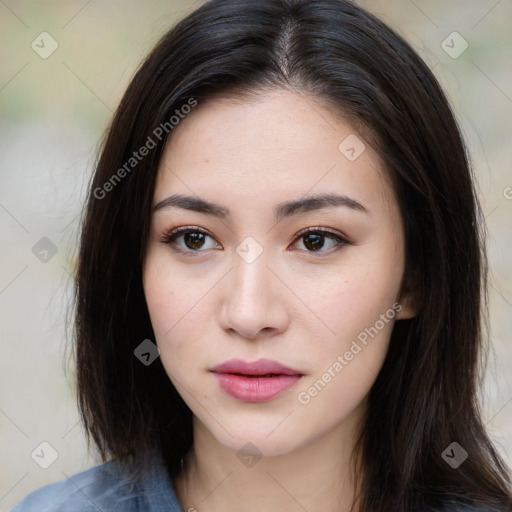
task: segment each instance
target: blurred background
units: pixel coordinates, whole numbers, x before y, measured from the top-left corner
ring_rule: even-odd
[[[60,0],[48,1],[0,0],[0,447],[0,512],[8,510],[30,491],[99,463],[96,455],[88,454],[75,403],[72,366],[66,369],[67,312],[72,295],[72,270],[76,257],[80,213],[96,156],[98,143],[135,69],[161,36],[171,25],[204,2],[169,0]],[[482,399],[482,412],[490,434],[508,463],[512,465],[512,348],[510,326],[512,311],[512,58],[512,0],[383,0],[356,2],[373,12],[403,35],[424,58],[443,85],[460,121],[472,156],[480,198],[487,221],[489,260],[491,273],[490,312],[492,345]]]

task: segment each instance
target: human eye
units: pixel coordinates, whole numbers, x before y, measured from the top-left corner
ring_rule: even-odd
[[[182,253],[187,253],[191,255],[198,252],[203,252],[203,250],[222,247],[218,244],[217,244],[211,235],[205,230],[196,226],[181,226],[170,231],[160,237],[160,242],[173,246],[174,249]],[[208,247],[208,239],[213,242]]]
[[[295,240],[302,243],[302,246],[306,248],[306,252],[317,253],[326,253],[330,254],[336,251],[342,247],[351,243],[340,234],[324,228],[316,228],[308,228],[298,233]],[[326,245],[326,241],[328,241],[327,246],[327,250],[322,250]]]

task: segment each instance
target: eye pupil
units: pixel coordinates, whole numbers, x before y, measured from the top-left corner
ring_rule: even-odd
[[[304,245],[309,249],[310,249],[314,251],[318,250],[323,247],[324,235],[316,234],[309,234],[305,236],[305,241]],[[311,247],[308,246],[310,242],[307,240],[311,240],[312,238],[313,240],[311,244]]]
[[[204,236],[206,236],[202,233],[185,233],[184,235],[184,239],[186,246],[192,249],[197,249],[201,248],[204,243]],[[192,245],[189,244],[189,240],[190,241]],[[198,246],[195,244],[199,244]]]

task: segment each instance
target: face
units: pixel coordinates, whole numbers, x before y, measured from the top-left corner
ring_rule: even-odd
[[[407,298],[398,296],[404,269],[404,237],[399,208],[379,158],[350,125],[312,97],[274,90],[251,100],[219,99],[197,107],[173,130],[160,162],[154,196],[151,232],[144,263],[143,280],[145,295],[160,357],[167,374],[194,414],[194,423],[222,445],[235,451],[250,442],[265,455],[281,455],[306,446],[323,436],[339,432],[363,414],[368,393],[384,361],[394,321],[414,315]]]

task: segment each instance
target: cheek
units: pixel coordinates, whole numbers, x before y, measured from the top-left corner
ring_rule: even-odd
[[[399,246],[392,240],[385,243],[382,238],[380,243],[358,248],[347,254],[339,268],[320,279],[319,288],[322,293],[317,293],[311,303],[325,325],[329,326],[331,332],[326,330],[323,336],[310,335],[309,347],[305,347],[312,360],[316,361],[312,374],[300,389],[307,393],[305,400],[315,397],[315,393],[322,392],[322,398],[315,400],[315,408],[329,407],[329,402],[337,404],[345,411],[350,403],[356,404],[369,390],[381,368],[386,356],[396,315],[401,308],[397,302],[403,263]]]
[[[207,331],[212,327],[207,324],[212,312],[207,311],[208,303],[206,296],[216,281],[203,273],[189,272],[177,268],[168,257],[157,250],[148,255],[144,271],[143,282],[146,301],[157,345],[160,350],[163,364],[170,371],[174,365],[184,368],[191,368],[201,340],[207,339]]]
[[[308,303],[314,305],[314,309],[318,315],[330,329],[332,337],[345,340],[354,338],[364,329],[371,326],[397,301],[401,277],[401,264],[397,257],[388,259],[374,257],[369,249],[369,256],[359,253],[356,257],[346,258],[339,269],[317,277],[315,281],[314,291],[307,299]],[[303,282],[304,289],[308,283]]]
[[[325,337],[315,339],[314,346],[306,347],[309,352],[308,360],[315,361],[311,374],[307,376],[297,392],[298,403],[303,407],[304,421],[319,417],[325,423],[322,428],[329,429],[346,419],[361,403],[370,390],[381,369],[387,354],[396,311],[388,290],[384,287],[378,290],[370,287],[372,293],[368,293],[368,287],[358,283],[353,285],[344,281],[344,288],[333,293],[331,303],[326,300],[323,312],[326,323],[330,323],[336,335],[328,335],[329,343]]]

